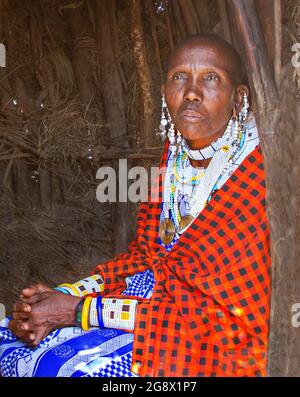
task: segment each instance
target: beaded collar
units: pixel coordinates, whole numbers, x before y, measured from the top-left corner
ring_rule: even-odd
[[[191,198],[195,193],[196,187],[203,176],[203,170],[192,167],[185,151],[181,155],[177,156],[177,162],[172,161],[173,155],[169,153],[167,164],[167,169],[171,169],[168,167],[173,167],[173,176],[172,180],[176,183],[170,191],[171,197],[170,219],[175,223],[178,216],[177,207],[183,216],[190,213],[192,205]],[[236,167],[242,162],[246,155],[254,149],[259,143],[259,141],[254,114],[250,111],[243,133],[239,137],[238,149],[233,157],[229,160],[224,168],[207,201],[209,201],[214,192],[220,188],[230,176]],[[176,242],[180,236],[176,233],[174,240],[169,244],[165,244],[161,241],[160,236],[158,242],[162,245],[169,251]],[[168,217],[167,212],[169,212],[166,206],[167,203],[163,203],[163,206],[160,218],[161,222]]]
[[[182,138],[182,147],[183,151],[187,154],[190,159],[195,160],[200,160],[209,159],[213,157],[216,151],[220,149],[222,142],[222,136],[215,141],[213,142],[208,146],[204,148],[195,150],[191,149],[190,148],[185,138]]]

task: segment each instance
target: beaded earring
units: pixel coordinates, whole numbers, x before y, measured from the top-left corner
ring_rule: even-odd
[[[181,147],[182,137],[179,131],[175,132],[175,127],[172,121],[165,99],[164,94],[162,97],[161,119],[159,128],[161,132],[160,133],[163,140],[165,140],[167,135],[169,140],[171,147],[172,154],[175,154],[177,150],[178,147],[180,152],[181,151]]]
[[[169,123],[168,116],[168,111],[164,96],[163,94],[162,98],[161,117],[159,128],[161,137],[163,141],[165,140],[167,135],[168,129],[167,127]]]
[[[167,120],[168,114],[167,110],[167,106],[164,95],[162,96],[161,111],[161,115],[159,127],[160,133],[160,135],[163,141],[166,139],[167,133],[167,125],[169,124],[169,120]]]
[[[248,115],[249,109],[249,105],[248,98],[246,92],[244,92],[243,99],[243,105],[241,111],[240,111],[238,116],[239,122],[242,128],[244,128]]]
[[[233,138],[236,143],[238,140],[238,138],[240,127],[239,114],[237,117],[236,109],[234,105],[233,112],[232,120],[233,122]]]
[[[182,153],[182,137],[181,133],[177,130],[177,138],[176,142],[177,146],[177,149],[180,154]]]
[[[237,116],[235,105],[233,109],[233,114],[232,118],[234,123],[233,129],[233,133],[234,139],[236,142],[238,140],[239,132],[244,130],[245,128],[246,121],[248,116],[248,110],[249,106],[248,99],[246,92],[244,92],[243,99],[243,105],[241,111],[240,111]]]

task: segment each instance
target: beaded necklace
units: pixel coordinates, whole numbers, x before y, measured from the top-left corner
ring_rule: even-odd
[[[218,181],[230,166],[237,161],[243,151],[246,133],[246,129],[240,130],[237,122],[233,123],[231,118],[224,134],[218,141],[221,139],[220,147],[215,153],[206,171],[194,169],[194,173],[189,179],[186,175],[187,166],[189,159],[187,155],[187,151],[181,152],[169,159],[166,175],[164,189],[164,202],[163,204],[164,218],[160,225],[160,237],[163,243],[168,245],[176,238],[186,230],[206,205]],[[191,209],[189,214],[182,217],[179,208],[179,197],[180,193],[189,198],[189,204]],[[185,187],[191,184],[193,189],[189,188],[190,194],[187,194]]]
[[[216,141],[212,142],[209,146],[202,149],[197,149],[195,150],[190,148],[187,142],[183,137],[182,140],[182,147],[183,151],[185,151],[190,159],[196,160],[200,160],[212,158],[216,151],[220,149],[222,142],[222,137],[221,137],[216,140]]]

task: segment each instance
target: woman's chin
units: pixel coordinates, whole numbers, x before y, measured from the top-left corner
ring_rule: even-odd
[[[209,138],[211,135],[205,131],[199,131],[201,130],[193,131],[183,131],[179,130],[182,136],[188,141],[197,141],[202,139],[205,140],[209,139]]]

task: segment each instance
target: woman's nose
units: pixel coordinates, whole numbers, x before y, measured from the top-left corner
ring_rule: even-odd
[[[184,99],[185,101],[192,102],[194,101],[201,102],[203,101],[203,95],[201,90],[199,87],[191,86],[187,88],[185,92]]]

